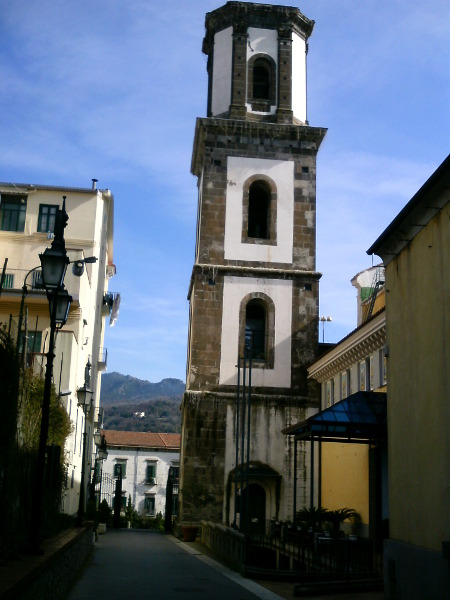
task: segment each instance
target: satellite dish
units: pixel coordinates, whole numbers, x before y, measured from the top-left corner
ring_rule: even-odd
[[[80,260],[81,261],[75,261],[73,264],[72,269],[73,275],[79,277],[83,274],[84,270],[84,261]]]

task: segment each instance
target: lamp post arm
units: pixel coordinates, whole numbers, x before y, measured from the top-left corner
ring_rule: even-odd
[[[22,290],[22,295],[19,316],[18,328],[17,339],[17,343],[16,347],[18,352],[20,343],[20,339],[23,320],[25,298],[27,294],[28,290],[26,281],[29,275],[36,270],[41,268],[41,266],[37,266],[30,270],[25,276],[23,285]]]

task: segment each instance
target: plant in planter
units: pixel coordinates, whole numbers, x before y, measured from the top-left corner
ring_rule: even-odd
[[[310,528],[314,531],[320,529],[323,523],[328,520],[328,512],[325,508],[321,507],[314,507],[310,508],[304,508],[296,512],[296,522],[304,524],[307,528]]]
[[[209,493],[206,485],[199,479],[197,475],[193,475],[185,478],[181,489],[183,512],[183,521],[187,521],[188,524],[182,525],[183,541],[195,541],[197,533],[198,527],[194,522],[193,516],[213,501],[213,496]]]
[[[111,515],[112,511],[107,502],[106,499],[103,499],[98,509],[98,532],[103,534],[106,530],[106,526],[110,524]]]
[[[360,522],[360,515],[353,509],[351,509],[346,507],[344,508],[328,511],[327,510],[326,520],[332,525],[335,536],[339,536],[340,532],[340,526],[343,522],[347,520],[352,520],[354,524]]]

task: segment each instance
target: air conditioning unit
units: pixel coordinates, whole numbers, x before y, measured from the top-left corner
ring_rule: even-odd
[[[155,477],[151,477],[147,479],[146,482],[148,484],[156,485],[157,483],[157,479]]]

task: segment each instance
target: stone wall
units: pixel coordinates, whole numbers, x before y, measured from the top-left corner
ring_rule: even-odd
[[[11,563],[7,568],[9,572],[9,585],[0,585],[0,596],[1,600],[58,600],[66,599],[70,589],[93,547],[93,533],[92,524],[80,529],[74,529],[63,532],[51,539],[44,542],[44,555],[36,557],[23,557],[19,563]]]
[[[246,551],[246,536],[230,528],[212,522],[202,521],[201,537],[201,541],[224,561],[230,567],[239,571],[245,565]]]

